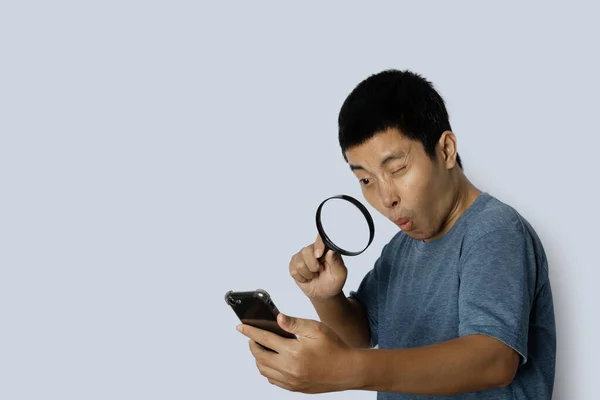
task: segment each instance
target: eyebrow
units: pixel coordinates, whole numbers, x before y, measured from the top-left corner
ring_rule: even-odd
[[[380,168],[384,166],[388,163],[394,160],[406,158],[406,154],[403,152],[395,152],[390,154],[383,159],[380,164]],[[350,164],[350,168],[352,171],[361,170],[365,170],[364,166]]]

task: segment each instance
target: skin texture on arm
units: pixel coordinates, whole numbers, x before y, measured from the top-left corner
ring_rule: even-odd
[[[330,327],[318,321],[289,317],[280,314],[278,321],[282,328],[297,335],[299,339],[287,339],[270,332],[244,325],[238,328],[242,334],[250,338],[250,349],[256,360],[258,370],[273,384],[288,390],[309,393],[321,393],[355,389],[433,395],[449,395],[502,387],[510,384],[518,369],[519,356],[514,350],[492,337],[481,335],[471,335],[423,347],[407,349],[358,349],[349,347]],[[272,352],[262,349],[257,343],[276,351]]]
[[[482,335],[469,335],[433,345],[411,349],[371,350],[355,352],[354,364],[356,368],[353,372],[357,380],[357,389],[408,393],[430,395],[451,395],[503,387],[511,383],[517,371],[519,360],[519,354],[501,342],[491,337]]]
[[[351,347],[356,348],[371,348],[370,335],[366,313],[362,306],[356,300],[346,297],[342,292],[328,300],[324,300],[310,299],[321,321],[335,331],[342,340]]]

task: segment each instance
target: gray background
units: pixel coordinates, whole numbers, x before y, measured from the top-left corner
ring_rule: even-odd
[[[355,3],[209,2],[155,1],[39,2],[2,0],[0,7],[0,399],[172,399],[301,398],[272,386],[257,372],[245,338],[233,330],[238,320],[222,300],[226,290],[267,289],[284,313],[313,318],[315,313],[287,273],[290,256],[315,238],[314,212],[325,196],[344,192],[362,199],[358,184],[341,158],[336,137],[336,115],[345,96],[362,78],[386,68],[411,68],[432,80],[446,100],[467,174],[478,186],[517,208],[537,228],[550,256],[559,336],[556,399],[593,399],[597,390],[597,361],[600,357],[598,313],[597,209],[598,101],[599,79],[597,5],[573,2],[553,6],[543,2],[402,2],[361,5]],[[346,291],[356,287],[396,228],[376,214],[376,241],[362,256],[346,260],[350,270]],[[374,399],[374,392],[323,394],[328,399]]]

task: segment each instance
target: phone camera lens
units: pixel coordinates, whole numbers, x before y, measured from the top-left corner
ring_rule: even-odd
[[[234,306],[236,303],[235,299],[231,297],[229,297],[227,298],[227,302],[230,306]]]

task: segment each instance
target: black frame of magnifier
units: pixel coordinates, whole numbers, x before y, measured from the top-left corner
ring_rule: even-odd
[[[341,195],[336,195],[323,200],[317,209],[316,216],[316,223],[318,232],[325,245],[325,250],[321,257],[323,259],[328,249],[343,255],[350,256],[355,256],[360,254],[368,248],[372,242],[374,237],[374,223],[371,215],[364,205],[356,199],[348,195],[340,194]],[[326,202],[333,199],[340,199],[348,201],[357,207],[361,211],[368,223],[370,236],[367,244],[363,250],[353,252],[345,250],[335,245],[327,235],[324,230],[321,221],[321,209]]]

